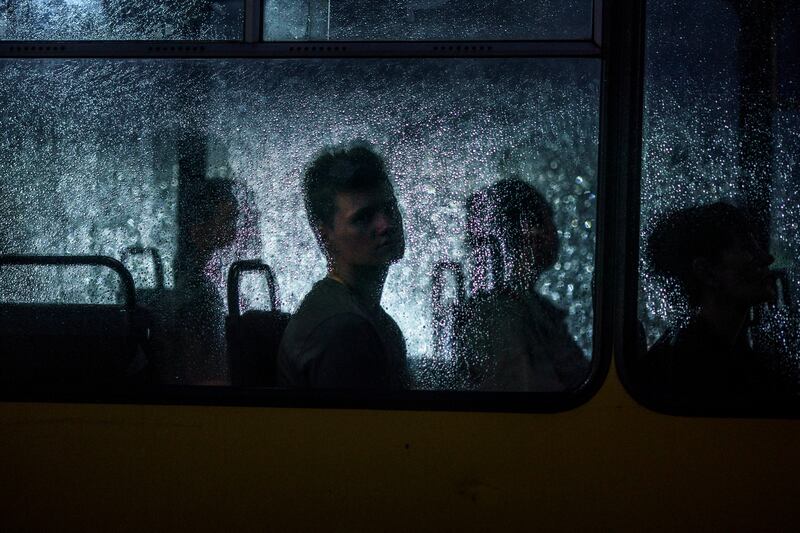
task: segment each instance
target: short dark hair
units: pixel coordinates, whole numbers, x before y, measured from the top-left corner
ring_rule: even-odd
[[[656,220],[646,240],[645,256],[649,263],[652,271],[657,275],[677,280],[692,304],[696,304],[701,294],[701,284],[694,274],[693,263],[695,259],[702,258],[713,261],[719,259],[724,251],[733,245],[737,236],[744,235],[753,230],[753,226],[745,210],[730,203],[720,202],[681,209],[668,213]]]
[[[335,198],[337,193],[358,191],[373,188],[384,183],[391,184],[383,157],[378,154],[372,146],[363,142],[358,141],[345,145],[327,147],[318,154],[306,170],[302,185],[305,207],[309,222],[313,229],[322,224],[331,226],[336,210]]]
[[[512,245],[517,243],[523,220],[528,220],[535,226],[540,226],[548,222],[553,223],[553,210],[543,195],[531,185],[515,177],[501,180],[472,194],[467,200],[466,208],[467,212],[468,238],[479,241],[485,238],[493,238],[507,242]]]

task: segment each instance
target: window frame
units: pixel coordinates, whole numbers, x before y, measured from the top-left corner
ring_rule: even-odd
[[[618,361],[629,328],[626,303],[637,295],[639,178],[641,165],[644,39],[644,0],[594,0],[592,37],[584,40],[474,41],[262,42],[263,0],[245,0],[243,40],[231,41],[0,41],[0,59],[287,59],[330,58],[576,58],[600,60],[600,74],[595,273],[592,355],[590,374],[578,390],[554,393],[528,392],[421,391],[290,390],[263,388],[209,387],[186,385],[160,385],[129,387],[60,388],[49,386],[0,389],[0,400],[18,401],[192,405],[224,405],[292,407],[552,413],[573,409],[589,401],[602,387],[610,368],[615,347]]]
[[[623,258],[618,267],[617,277],[618,293],[616,297],[617,302],[614,314],[617,319],[614,331],[614,363],[621,383],[627,392],[637,403],[654,412],[665,415],[695,417],[775,419],[800,418],[800,395],[785,398],[780,405],[741,405],[721,406],[699,405],[681,406],[658,400],[645,389],[631,362],[637,355],[640,340],[639,333],[640,273],[641,175],[643,163],[643,134],[646,61],[646,41],[643,33],[640,63],[641,80],[639,86],[639,137],[636,160],[630,162],[639,166],[636,172],[636,179],[627,184],[620,184],[620,191],[625,198],[625,218],[628,224],[623,233],[625,244],[617,246],[617,253]],[[646,21],[642,12],[642,30],[646,29]],[[644,5],[651,0],[641,0]]]

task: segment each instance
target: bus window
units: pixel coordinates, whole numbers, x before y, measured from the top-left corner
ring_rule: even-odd
[[[787,67],[795,58],[790,47],[800,11],[788,2],[650,0],[648,4],[647,28],[645,132],[641,200],[640,283],[638,340],[628,339],[625,364],[638,393],[653,405],[684,412],[768,412],[793,401],[800,385],[800,345],[797,295],[800,288],[797,181],[798,177],[796,132],[800,108],[790,94],[796,83],[796,72]]]
[[[367,367],[382,359],[384,351],[397,352],[403,378],[389,380],[425,398],[453,397],[500,403],[549,410],[588,398],[591,368],[599,369],[596,346],[610,354],[610,343],[595,333],[596,323],[610,324],[610,313],[595,313],[596,244],[604,215],[598,211],[602,67],[601,2],[536,0],[456,6],[449,2],[368,3],[356,2],[198,0],[191,2],[41,2],[14,0],[0,8],[0,38],[6,47],[0,66],[4,129],[0,137],[0,252],[4,257],[45,256],[61,263],[76,255],[121,263],[137,294],[130,313],[147,318],[141,351],[153,391],[191,385],[198,394],[216,394],[226,386],[274,389],[278,397],[286,387],[385,390],[375,381],[292,384],[280,360],[295,338],[303,373],[310,373],[311,345],[295,334],[307,297],[320,282],[347,291],[360,306],[360,287],[341,272],[356,241],[344,241],[333,220],[317,215],[307,184],[319,155],[360,146],[379,160],[387,208],[366,209],[364,228],[388,221],[405,245],[386,265],[363,311],[367,336],[325,335],[347,359],[359,358]],[[82,294],[121,296],[107,275],[79,276],[55,268],[40,273],[36,261],[0,268],[0,305],[15,304],[24,290],[30,309],[79,314]],[[341,206],[360,190],[344,187],[318,205],[333,205],[332,216],[348,212]],[[329,366],[326,375],[357,375],[352,364]],[[354,168],[349,162],[330,175],[344,176]],[[32,315],[31,331],[48,329]],[[119,303],[93,304],[109,312]],[[367,272],[354,261],[350,272]]]
[[[325,262],[307,221],[300,186],[304,169],[321,148],[357,139],[368,139],[385,158],[405,223],[406,257],[391,267],[381,303],[403,332],[415,388],[461,388],[464,382],[444,379],[458,364],[453,342],[435,347],[431,276],[437,261],[460,263],[471,297],[499,289],[504,279],[481,281],[482,239],[495,239],[501,245],[495,257],[509,281],[513,269],[540,261],[531,290],[536,296],[521,307],[510,300],[497,304],[524,312],[557,332],[538,336],[541,350],[558,350],[552,343],[567,343],[578,369],[567,387],[551,368],[541,391],[574,389],[583,379],[591,354],[593,312],[591,290],[594,262],[599,63],[592,60],[519,60],[385,60],[183,61],[7,60],[2,63],[3,101],[16,103],[6,111],[3,172],[4,252],[48,254],[100,254],[124,258],[147,302],[172,320],[172,332],[188,329],[186,342],[173,342],[170,370],[159,373],[162,382],[212,385],[230,382],[224,342],[226,272],[234,260],[260,258],[273,268],[285,310],[293,313],[313,284],[326,275]],[[41,278],[41,291],[64,291],[79,280]],[[469,222],[469,197],[484,195],[481,209],[492,208]],[[255,302],[264,295],[258,284],[242,284],[242,299]],[[525,235],[527,248],[510,248],[510,233]],[[508,214],[528,209],[526,201],[542,204],[524,216]],[[510,386],[510,390],[537,390],[535,383]],[[511,188],[491,187],[503,180],[520,184]],[[550,257],[541,261],[533,257],[546,249]],[[500,311],[485,308],[485,320]]]
[[[367,41],[458,40],[588,39],[592,37],[593,23],[593,2],[586,0],[553,0],[471,1],[452,2],[437,0],[412,0],[399,2],[387,0],[348,0],[341,2],[333,2],[314,0],[264,0],[265,19],[264,41],[296,40]]]
[[[59,2],[36,0],[5,0],[0,6],[0,40],[38,41],[65,40],[235,40],[242,38],[244,0],[82,0]]]

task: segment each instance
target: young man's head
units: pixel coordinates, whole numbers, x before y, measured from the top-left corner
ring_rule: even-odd
[[[369,145],[355,144],[350,146],[330,148],[317,156],[306,171],[303,182],[303,193],[308,220],[329,263],[359,267],[374,267],[387,266],[404,256],[405,242],[402,219],[384,161]]]
[[[746,214],[742,209],[723,202],[716,202],[711,204],[681,209],[667,215],[657,221],[647,240],[647,255],[654,273],[676,279],[684,290],[691,304],[697,306],[711,299],[740,307],[747,307],[771,300],[775,294],[774,278],[768,267],[773,261],[773,257],[758,244],[753,236],[752,225]]]
[[[544,197],[531,185],[518,178],[502,180],[470,196],[467,203],[467,226],[468,239],[474,244],[478,244],[483,240],[492,242],[501,249],[505,259],[505,282],[524,286],[536,281],[541,273],[554,265],[558,257],[559,241],[551,207]]]

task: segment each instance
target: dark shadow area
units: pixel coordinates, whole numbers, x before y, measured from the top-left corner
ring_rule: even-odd
[[[210,179],[206,178],[208,140],[200,134],[187,134],[180,139],[178,148],[179,168],[177,202],[177,248],[174,266],[177,351],[184,361],[183,375],[186,382],[194,384],[224,384],[228,378],[224,341],[224,302],[206,270],[207,265],[215,251],[231,244],[235,240],[238,203],[232,189],[232,181],[225,179]]]
[[[629,361],[628,368],[644,395],[654,404],[683,411],[692,410],[748,409],[780,406],[797,398],[797,369],[789,373],[778,367],[788,354],[796,351],[797,317],[785,324],[785,331],[768,331],[763,322],[778,304],[791,307],[791,297],[785,284],[779,283],[782,274],[769,268],[775,259],[758,243],[755,230],[757,226],[744,210],[727,203],[719,202],[675,211],[662,217],[655,223],[646,243],[646,258],[654,274],[673,284],[687,303],[688,315],[675,320],[676,325],[665,332],[644,354],[640,353]]]
[[[651,0],[648,4],[647,88],[641,205],[639,291],[625,302],[624,346],[617,348],[618,369],[627,388],[646,406],[672,414],[726,416],[797,416],[800,369],[796,293],[798,289],[795,174],[787,163],[795,159],[796,143],[784,133],[794,124],[784,100],[786,82],[795,75],[784,68],[792,61],[784,51],[788,26],[796,27],[796,9],[783,0],[719,0],[703,3],[675,0]]]

